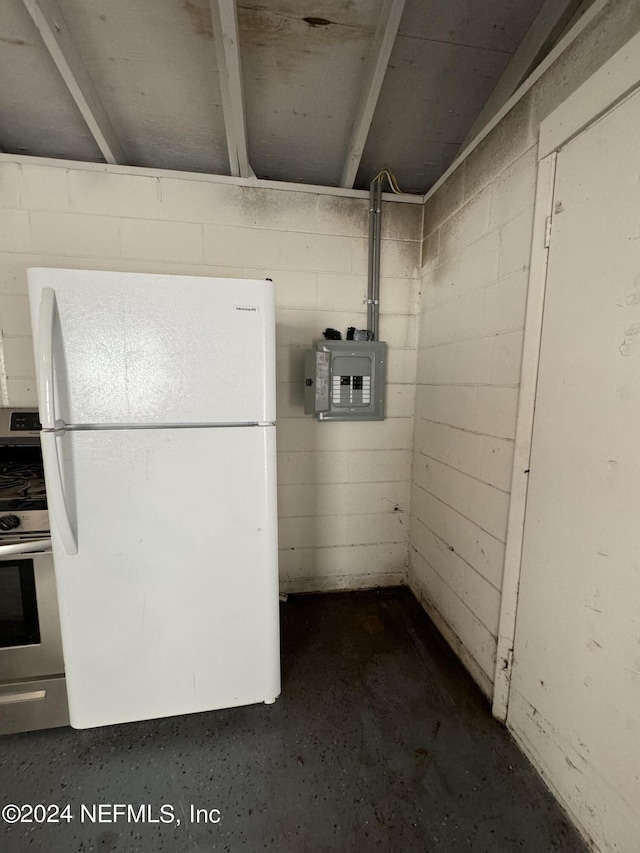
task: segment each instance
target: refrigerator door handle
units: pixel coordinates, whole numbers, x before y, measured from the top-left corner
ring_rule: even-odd
[[[38,350],[37,375],[41,398],[41,422],[43,429],[55,429],[54,371],[53,356],[53,327],[55,315],[56,301],[54,288],[42,288],[41,294],[38,321]]]
[[[71,525],[64,491],[61,470],[61,463],[55,432],[42,432],[41,439],[43,451],[51,461],[48,472],[52,476],[45,482],[49,498],[48,503],[53,512],[62,543],[68,555],[75,555],[78,551],[77,541],[75,533]]]

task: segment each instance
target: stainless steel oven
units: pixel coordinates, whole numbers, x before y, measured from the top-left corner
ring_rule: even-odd
[[[39,436],[38,413],[31,409],[0,410],[0,733],[18,732],[69,724],[58,611]]]

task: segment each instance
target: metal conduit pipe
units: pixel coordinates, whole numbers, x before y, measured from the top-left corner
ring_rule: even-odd
[[[373,290],[374,262],[374,243],[375,221],[375,179],[370,185],[369,205],[368,214],[368,264],[367,297],[367,329],[372,330],[373,324]]]
[[[381,236],[382,214],[382,177],[376,183],[375,208],[376,206],[375,221],[375,275],[373,279],[373,340],[379,340],[380,289],[381,263]]]
[[[367,308],[367,328],[371,331],[373,340],[379,340],[380,273],[381,236],[382,176],[378,176],[370,183],[369,212],[368,277]]]

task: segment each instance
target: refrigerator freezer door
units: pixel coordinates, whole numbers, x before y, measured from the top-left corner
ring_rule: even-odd
[[[273,283],[262,281],[35,268],[28,270],[34,344],[37,368],[39,405],[44,419],[50,410],[66,425],[144,425],[267,422],[275,421],[275,332]]]
[[[280,693],[275,448],[275,426],[177,429],[68,431],[57,434],[68,513],[77,535],[78,554],[68,555],[54,519],[52,535],[71,723],[76,729],[189,713],[273,700]],[[48,447],[44,452],[45,474],[56,461]]]

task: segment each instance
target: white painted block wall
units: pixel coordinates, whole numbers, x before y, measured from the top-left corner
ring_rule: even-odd
[[[411,553],[411,584],[458,651],[485,692],[490,696],[494,670],[511,473],[537,162],[528,98],[508,116],[501,131],[511,139],[508,153],[497,159],[492,151],[477,150],[426,205],[424,259],[417,374]]]
[[[640,5],[612,0],[606,8],[426,203],[418,348],[409,584],[485,693],[492,697],[516,414],[534,204],[538,132],[540,122],[640,29]]]
[[[235,277],[272,277],[276,286],[278,459],[281,581],[286,591],[365,587],[403,582],[406,578],[415,369],[422,207],[413,204],[385,203],[382,257],[382,295],[381,335],[389,344],[387,418],[384,422],[320,424],[303,415],[303,352],[328,325],[343,330],[366,323],[367,200],[342,196],[236,186],[195,175],[179,175],[0,155],[0,325],[2,332],[2,368],[0,375],[3,405],[36,405],[25,269],[31,265]]]

